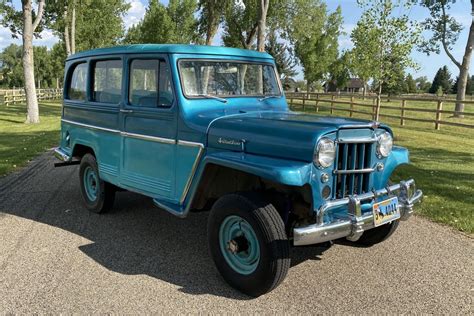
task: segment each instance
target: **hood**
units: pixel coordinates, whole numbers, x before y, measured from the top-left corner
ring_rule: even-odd
[[[324,135],[333,132],[342,127],[365,128],[372,128],[372,121],[333,117],[302,114],[290,112],[275,112],[264,111],[241,114],[237,114],[221,117],[211,122],[208,129],[208,147],[237,151],[244,151],[248,153],[312,162],[314,147],[319,138]]]

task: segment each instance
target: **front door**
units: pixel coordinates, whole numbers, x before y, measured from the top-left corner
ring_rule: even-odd
[[[168,200],[174,200],[175,191],[175,167],[177,116],[177,108],[172,86],[172,81],[170,75],[170,70],[166,56],[149,58],[129,56],[125,62],[127,71],[125,87],[126,102],[122,105],[121,110],[122,161],[120,167],[120,177],[122,185],[134,191],[156,198]]]

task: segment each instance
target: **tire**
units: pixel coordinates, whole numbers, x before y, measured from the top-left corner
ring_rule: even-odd
[[[365,231],[360,238],[353,243],[363,246],[369,247],[384,241],[390,237],[394,233],[397,228],[399,224],[399,220],[395,220],[390,223]]]
[[[274,289],[284,280],[290,266],[289,243],[285,230],[284,224],[279,214],[272,204],[266,203],[257,193],[252,192],[248,193],[237,193],[226,195],[217,200],[210,212],[208,223],[208,241],[211,255],[217,268],[224,279],[233,287],[245,294],[255,297],[262,295]]]
[[[96,159],[93,155],[88,153],[83,156],[81,160],[79,172],[80,186],[83,200],[88,210],[97,213],[103,213],[109,210],[113,207],[115,196],[115,190],[113,185],[100,179],[98,167]]]

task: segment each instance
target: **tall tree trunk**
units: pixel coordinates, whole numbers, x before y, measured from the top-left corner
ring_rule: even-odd
[[[379,84],[377,95],[376,104],[376,106],[374,118],[375,121],[379,121],[380,111],[381,105],[381,101],[382,87],[383,83],[382,80]]]
[[[474,21],[472,21],[471,24],[468,39],[466,46],[465,51],[460,69],[459,78],[457,89],[457,96],[456,98],[457,102],[455,108],[455,117],[463,117],[464,107],[464,103],[460,102],[465,100],[465,96],[469,71],[471,60],[474,42]]]
[[[72,9],[71,26],[71,34],[70,38],[71,44],[71,54],[75,54],[76,51],[75,46],[75,38],[76,20],[76,1],[74,0],[72,5],[73,5]]]
[[[66,5],[65,7],[63,16],[65,24],[64,31],[64,38],[66,49],[67,56],[71,55],[71,48],[70,41],[69,30],[68,13],[68,8]]]
[[[44,5],[45,0],[41,0],[38,4],[38,11],[34,23],[32,20],[32,0],[22,0],[23,22],[23,32],[22,36],[23,42],[23,53],[22,60],[24,77],[25,91],[27,107],[27,114],[26,123],[39,123],[39,111],[35,85],[34,71],[33,44],[33,36],[34,32],[42,18]]]
[[[270,0],[260,0],[260,8],[258,26],[257,47],[259,52],[264,52],[265,50],[265,39],[266,23],[266,19],[268,11],[269,5]]]

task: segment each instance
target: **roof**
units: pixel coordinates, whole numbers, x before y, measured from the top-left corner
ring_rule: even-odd
[[[364,84],[362,80],[358,78],[350,78],[346,84],[345,87],[350,88],[363,88],[364,86]]]
[[[138,44],[134,45],[119,46],[95,49],[81,52],[72,55],[68,57],[68,60],[101,55],[137,53],[158,53],[181,54],[195,54],[218,55],[238,56],[239,57],[258,58],[267,59],[272,57],[267,53],[258,52],[253,50],[247,50],[243,49],[218,46],[190,45],[171,44]]]

